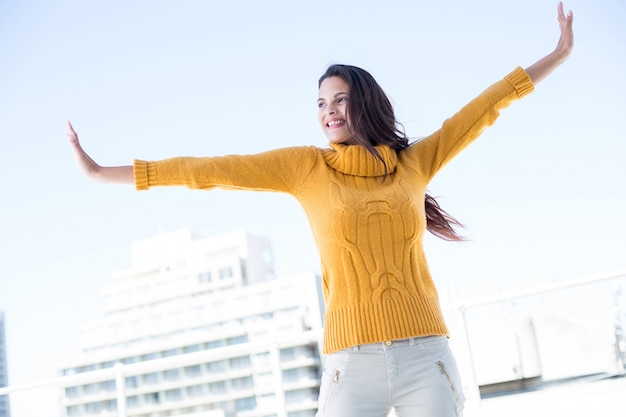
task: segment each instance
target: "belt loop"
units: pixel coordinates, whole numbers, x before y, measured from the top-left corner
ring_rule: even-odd
[[[416,344],[416,339],[417,338],[413,337],[409,339],[409,346],[412,346]]]
[[[352,351],[359,351],[359,345],[356,345],[352,347]]]

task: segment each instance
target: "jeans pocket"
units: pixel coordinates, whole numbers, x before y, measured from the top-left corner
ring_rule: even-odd
[[[324,416],[330,402],[333,397],[333,393],[336,387],[340,382],[343,373],[345,369],[345,365],[347,361],[347,355],[343,354],[343,351],[326,357],[318,398],[318,417]]]
[[[448,386],[452,398],[456,407],[456,412],[457,416],[461,416],[465,401],[464,395],[462,391],[462,387],[459,370],[455,359],[450,349],[447,339],[443,339],[423,344],[424,351],[428,354],[442,379],[444,384]]]
[[[328,406],[328,404],[332,396],[335,386],[339,383],[339,379],[341,374],[341,370],[335,369],[330,380],[328,380],[324,387],[324,383],[320,388],[321,393],[323,389],[323,394],[320,394],[320,402],[318,406],[321,410],[325,412]]]
[[[449,351],[446,359],[440,359],[436,361],[436,365],[442,377],[448,385],[456,407],[456,415],[461,417],[465,401],[465,398],[463,394],[459,371],[455,360],[451,353]]]

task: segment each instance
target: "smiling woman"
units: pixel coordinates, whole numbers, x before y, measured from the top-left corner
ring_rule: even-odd
[[[384,417],[394,407],[398,416],[426,415],[444,417],[461,415],[464,401],[458,370],[447,341],[448,331],[439,303],[439,298],[424,255],[423,238],[425,230],[445,239],[459,240],[452,227],[455,223],[426,193],[427,186],[440,169],[473,141],[500,116],[500,111],[533,91],[536,85],[569,57],[573,45],[572,14],[565,15],[559,3],[558,16],[561,36],[555,50],[524,70],[519,66],[488,88],[442,124],[434,133],[412,144],[397,121],[389,99],[371,75],[360,68],[344,65],[331,66],[319,80],[319,122],[329,141],[328,149],[309,146],[285,148],[254,155],[234,155],[218,157],[182,157],[156,161],[135,160],[132,166],[102,167],[85,153],[71,124],[67,125],[69,139],[79,166],[88,177],[96,180],[135,184],[137,191],[159,186],[185,186],[192,189],[226,189],[283,192],[294,197],[305,210],[320,253],[326,306],[323,351],[327,356],[320,390],[318,417]]]

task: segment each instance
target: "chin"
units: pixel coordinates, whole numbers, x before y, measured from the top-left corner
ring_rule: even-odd
[[[347,145],[351,144],[351,138],[347,137],[343,137],[339,138],[338,137],[332,138],[333,137],[329,138],[328,137],[329,142],[335,144],[342,144]]]

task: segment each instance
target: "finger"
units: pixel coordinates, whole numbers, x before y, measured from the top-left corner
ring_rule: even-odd
[[[559,20],[567,21],[568,20],[572,20],[573,18],[573,14],[572,10],[568,10],[566,15],[564,9],[563,2],[559,2],[558,7],[558,14]]]
[[[68,119],[66,126],[66,133],[68,138],[73,142],[78,142],[78,136],[73,127]]]
[[[564,12],[563,3],[561,2],[559,2],[558,7],[558,13],[557,11],[558,19],[559,23],[563,24],[566,20],[566,18]]]

